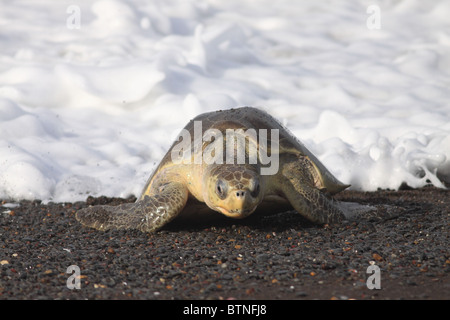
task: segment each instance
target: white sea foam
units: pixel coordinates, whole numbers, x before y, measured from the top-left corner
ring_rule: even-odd
[[[89,195],[125,196],[139,194],[148,176],[167,150],[175,135],[187,121],[202,112],[247,105],[260,107],[279,119],[341,180],[357,190],[395,189],[404,183],[416,188],[431,183],[439,187],[450,180],[450,5],[447,0],[371,1],[270,1],[206,0],[200,1],[92,0],[60,1],[43,0],[38,2],[17,1],[0,4],[0,199],[41,199],[45,201],[82,201]],[[366,9],[371,5],[379,9],[379,16],[372,16],[376,11]]]

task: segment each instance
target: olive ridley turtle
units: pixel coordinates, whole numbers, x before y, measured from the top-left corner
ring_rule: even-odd
[[[187,124],[148,180],[140,196],[135,203],[127,203],[116,206],[98,205],[79,210],[75,217],[84,225],[101,230],[116,229],[136,229],[146,232],[154,232],[188,209],[193,202],[202,204],[215,211],[232,218],[245,218],[257,210],[271,207],[271,209],[291,207],[310,221],[321,224],[338,222],[345,218],[345,207],[330,197],[350,186],[341,182],[286,128],[278,121],[267,113],[259,109],[251,107],[239,108],[205,113],[197,116]]]

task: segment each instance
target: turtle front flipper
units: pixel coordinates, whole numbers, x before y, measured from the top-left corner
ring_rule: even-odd
[[[321,224],[326,223],[334,223],[339,222],[345,218],[344,212],[340,209],[332,199],[318,189],[314,184],[314,178],[311,174],[309,167],[308,159],[293,159],[293,161],[287,160],[278,174],[278,179],[279,187],[286,198],[294,208],[297,211],[310,221]]]
[[[144,198],[134,203],[128,203],[116,206],[110,206],[104,205],[98,206],[94,206],[80,210],[76,214],[76,219],[84,225],[90,227],[101,230],[118,229],[137,229],[143,232],[152,232],[156,231],[176,217],[183,209],[187,201],[188,195],[188,191],[184,184],[174,182],[164,184],[164,188],[161,193],[150,196],[146,195]]]

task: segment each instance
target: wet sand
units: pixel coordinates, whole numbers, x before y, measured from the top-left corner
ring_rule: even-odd
[[[307,299],[450,299],[450,241],[449,237],[450,217],[450,191],[429,187],[418,190],[364,192],[344,191],[336,199],[375,205],[389,205],[405,208],[400,216],[363,217],[355,221],[348,221],[336,226],[320,226],[311,224],[293,211],[262,217],[253,216],[244,220],[228,220],[212,223],[197,223],[186,225],[171,225],[154,234],[146,234],[135,230],[102,232],[81,226],[75,219],[75,211],[88,205],[105,203],[118,204],[135,199],[88,198],[88,202],[43,204],[38,201],[23,201],[15,208],[0,207],[0,299],[147,299],[168,300],[175,299],[216,300],[239,299],[278,300]],[[79,267],[79,289],[69,289],[77,284],[74,275],[67,270],[71,265]],[[380,284],[380,289],[368,289],[367,280],[372,284]],[[366,273],[371,265],[378,267],[379,272]]]

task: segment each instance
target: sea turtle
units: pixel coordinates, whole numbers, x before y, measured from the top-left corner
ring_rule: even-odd
[[[263,209],[271,204],[271,208],[286,208],[286,203],[312,222],[321,224],[339,222],[344,218],[344,210],[330,196],[350,187],[334,177],[316,157],[279,122],[267,113],[259,109],[251,107],[239,108],[206,113],[199,115],[187,124],[151,176],[137,201],[116,206],[93,206],[80,210],[76,214],[76,218],[84,225],[101,230],[116,229],[138,229],[144,232],[155,232],[190,207],[195,202],[232,218],[245,218],[254,212],[256,208]]]

